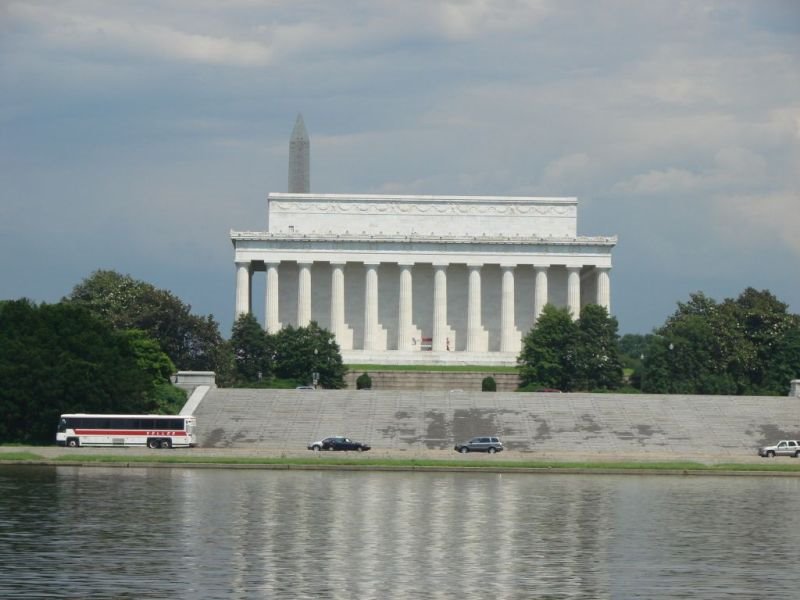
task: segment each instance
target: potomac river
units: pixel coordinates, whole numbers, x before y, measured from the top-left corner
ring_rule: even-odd
[[[0,465],[0,597],[5,598],[606,598],[774,598],[794,594],[800,585],[796,557],[800,542],[799,479],[795,477],[662,476],[263,470],[184,468]]]

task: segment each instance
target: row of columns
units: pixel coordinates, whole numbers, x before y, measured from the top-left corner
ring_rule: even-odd
[[[385,332],[378,321],[378,269],[380,262],[365,263],[364,350],[385,350]],[[482,325],[481,286],[481,264],[469,264],[466,352],[481,352],[487,350],[487,333]],[[515,265],[502,265],[500,352],[515,352],[519,350],[519,334],[515,327]],[[447,315],[447,264],[434,264],[432,351],[449,351],[449,331]],[[412,317],[413,263],[405,264],[401,263],[398,300],[398,351],[412,351],[413,324]],[[340,345],[348,328],[345,322],[345,309],[344,262],[331,262],[330,327]],[[277,332],[281,327],[278,310],[279,291],[278,263],[266,263],[265,327],[268,332]],[[311,262],[298,262],[297,326],[307,326],[311,320]],[[237,262],[236,316],[250,312],[251,300],[250,279],[252,271],[250,262]],[[548,301],[548,266],[535,267],[533,310],[535,323]],[[574,319],[578,318],[580,311],[580,267],[567,267],[567,305]],[[610,280],[608,268],[598,268],[596,303],[610,311]]]

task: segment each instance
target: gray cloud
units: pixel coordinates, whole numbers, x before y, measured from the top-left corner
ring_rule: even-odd
[[[797,35],[800,10],[793,2],[531,2],[479,0],[459,2],[285,2],[184,0],[113,3],[89,0],[59,2],[17,0],[0,7],[0,175],[0,296],[56,300],[96,267],[115,268],[172,289],[201,312],[213,313],[229,328],[233,309],[233,271],[228,229],[263,229],[266,192],[285,190],[288,138],[296,112],[303,112],[312,140],[312,190],[324,192],[575,195],[580,199],[579,231],[588,235],[620,234],[613,277],[613,305],[624,331],[646,331],[659,324],[688,293],[699,288],[716,297],[735,295],[748,285],[767,287],[800,312],[800,288],[792,279],[800,254],[790,217],[800,208],[800,46]]]

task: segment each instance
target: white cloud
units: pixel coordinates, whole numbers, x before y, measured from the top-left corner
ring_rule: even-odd
[[[263,194],[286,188],[286,144],[296,112],[302,111],[312,140],[312,189],[322,192],[481,193],[579,196],[582,202],[580,229],[585,235],[620,233],[615,259],[621,277],[637,281],[614,288],[617,306],[646,306],[638,320],[646,321],[653,289],[683,289],[690,273],[701,283],[713,272],[740,290],[752,276],[740,264],[754,256],[762,282],[800,302],[796,285],[787,282],[787,255],[796,259],[797,240],[791,228],[800,182],[800,44],[777,20],[798,13],[789,9],[776,16],[769,4],[758,0],[689,2],[609,0],[594,2],[538,0],[295,0],[136,0],[0,0],[0,149],[3,183],[0,249],[11,256],[31,227],[44,227],[53,257],[81,237],[108,249],[131,231],[155,250],[119,250],[126,260],[165,264],[157,255],[173,251],[170,262],[198,265],[197,248],[206,247],[218,265],[229,260],[228,228],[258,229],[264,218]],[[232,314],[228,283],[219,283],[207,294],[216,314]],[[208,271],[208,281],[229,282],[231,271]],[[48,279],[46,261],[25,268]],[[8,267],[0,279],[12,283],[21,275]],[[625,326],[643,331],[656,320]],[[150,267],[136,268],[146,279]],[[95,219],[109,228],[92,228]]]
[[[266,44],[250,40],[234,39],[224,36],[188,32],[162,24],[134,18],[118,18],[101,16],[96,13],[84,13],[59,10],[58,6],[42,6],[31,4],[14,3],[7,7],[7,13],[12,19],[38,30],[45,43],[53,47],[102,51],[113,53],[127,53],[140,56],[201,63],[240,66],[264,65],[270,62],[271,50]]]
[[[449,0],[436,3],[428,3],[437,19],[440,29],[448,39],[462,40],[498,32],[520,30],[530,28],[541,20],[551,10],[548,2],[537,0]]]
[[[762,195],[735,195],[718,197],[714,202],[714,212],[718,230],[728,243],[735,246],[742,245],[749,248],[757,248],[778,243],[784,246],[800,258],[800,238],[796,216],[800,213],[800,191],[794,190]],[[796,277],[796,273],[792,274],[786,273],[787,277]]]
[[[584,153],[574,153],[562,157],[548,164],[544,170],[542,179],[545,184],[555,184],[563,182],[566,179],[572,179],[584,172],[590,164],[590,159],[588,155]]]
[[[639,195],[646,194],[660,194],[667,193],[676,194],[695,189],[702,180],[702,177],[685,169],[668,168],[660,170],[653,170],[632,177],[615,185],[614,191],[619,192]]]
[[[726,189],[757,186],[765,183],[767,172],[767,163],[763,157],[747,149],[736,147],[727,147],[719,150],[713,157],[713,166],[705,170],[693,171],[687,169],[672,167],[655,170],[633,176],[616,184],[613,189],[618,192],[637,195],[674,194],[706,191],[710,189]]]
[[[738,147],[727,147],[718,151],[714,157],[715,169],[710,175],[713,184],[722,186],[756,184],[762,183],[767,173],[767,164],[765,158],[749,149]]]

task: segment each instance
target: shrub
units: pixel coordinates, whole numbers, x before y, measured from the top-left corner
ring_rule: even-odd
[[[365,389],[371,389],[372,385],[372,381],[370,376],[366,372],[359,376],[356,381],[356,385],[358,390]]]
[[[482,388],[481,388],[483,392],[495,392],[497,387],[495,379],[491,376],[486,376],[482,381]]]

